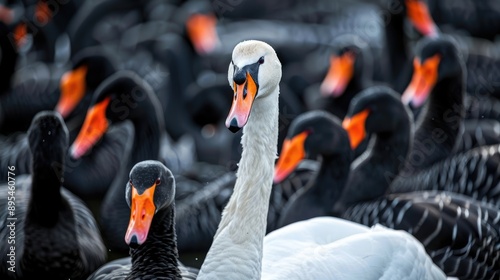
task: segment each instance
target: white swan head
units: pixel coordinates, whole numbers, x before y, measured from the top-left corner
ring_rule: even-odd
[[[265,97],[273,93],[278,86],[281,79],[281,64],[274,49],[265,42],[252,40],[242,42],[235,46],[232,55],[232,60],[229,65],[228,74],[228,81],[234,92],[233,102],[228,116],[226,120],[226,126],[233,132],[237,132],[247,123],[253,104],[256,99]]]

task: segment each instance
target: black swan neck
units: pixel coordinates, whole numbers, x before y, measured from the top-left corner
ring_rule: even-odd
[[[53,161],[42,163],[36,159],[33,159],[32,170],[33,170],[32,175],[31,198],[28,207],[27,218],[47,226],[51,226],[58,222],[59,216],[59,212],[61,211],[62,203],[61,188],[63,172],[63,161]]]
[[[175,219],[174,204],[157,212],[154,217],[151,226],[146,242],[136,249],[131,249],[132,267],[130,275],[127,279],[146,279],[147,276],[164,279],[181,279],[180,272],[178,265],[178,255],[176,238],[176,234],[174,228]]]
[[[419,120],[415,134],[413,147],[410,155],[405,173],[410,173],[427,167],[447,157],[454,151],[456,143],[460,135],[463,123],[464,107],[463,101],[464,95],[463,77],[457,76],[458,77],[447,78],[438,82],[430,94],[430,98],[423,114]]]
[[[157,160],[159,156],[161,138],[164,132],[165,128],[162,115],[162,110],[159,103],[153,93],[147,90],[139,91],[132,90],[131,94],[134,98],[129,105],[128,110],[129,117],[125,111],[124,115],[130,119],[134,126],[135,132],[131,159],[133,164],[145,160]]]
[[[408,116],[402,118],[399,126],[394,131],[382,133],[373,134],[366,152],[360,156],[353,164],[347,185],[341,197],[341,207],[347,207],[360,202],[372,200],[381,196],[387,193],[392,182],[399,173],[403,166],[407,158],[411,146],[412,128],[411,123]]]

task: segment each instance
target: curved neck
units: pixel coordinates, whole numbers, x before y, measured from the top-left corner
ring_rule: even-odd
[[[129,215],[123,215],[123,213],[130,213],[130,209],[124,197],[126,184],[129,179],[129,173],[135,164],[132,160],[132,153],[136,153],[131,146],[124,150],[128,152],[130,147],[130,152],[124,154],[121,160],[118,172],[105,195],[101,204],[100,211],[100,218],[102,226],[102,232],[110,247],[122,249],[125,254],[128,252],[128,247],[123,238],[125,235],[129,221]],[[133,143],[128,144],[133,146]]]
[[[390,185],[394,179],[399,173],[408,155],[410,149],[412,133],[412,126],[410,118],[405,114],[397,128],[391,132],[373,134],[372,139],[365,153],[360,156],[352,165],[352,170],[346,187],[339,200],[341,209],[360,202],[365,201],[372,200],[385,194],[388,190]]]
[[[133,147],[131,159],[134,164],[141,161],[154,159],[155,160],[159,159],[160,144],[164,135],[165,128],[162,113],[163,113],[157,98],[153,93],[148,90],[146,90],[135,94],[132,89],[132,96],[139,95],[136,100],[133,100],[132,103],[128,104],[129,114],[128,118],[132,121],[135,130]]]
[[[455,77],[444,79],[438,82],[431,93],[424,112],[420,118],[414,137],[414,143],[404,171],[407,173],[412,173],[427,167],[447,157],[453,152],[460,133],[461,134],[464,110],[463,100],[464,96],[464,81],[461,75]]]
[[[311,192],[317,193],[321,198],[325,206],[330,209],[332,204],[337,200],[345,185],[350,171],[350,167],[353,157],[353,152],[348,146],[348,152],[338,155],[323,155],[321,166],[314,181],[315,182],[312,188],[308,189]]]
[[[130,252],[132,260],[132,264],[131,271],[127,279],[150,279],[147,277],[166,279],[181,279],[180,271],[178,267],[178,255],[176,239],[176,234],[174,228],[175,211],[174,213],[175,204],[157,212],[154,216],[146,242],[136,249],[131,249]]]
[[[332,207],[338,200],[346,184],[350,171],[350,167],[353,157],[353,153],[350,147],[346,147],[347,153],[334,155],[322,155],[320,170],[309,182],[306,186],[302,186],[304,190],[295,200],[289,201],[285,211],[282,212],[280,227],[286,225],[302,220],[312,218],[319,215],[323,216],[332,214]],[[308,210],[304,209],[307,206]]]
[[[187,87],[192,81],[193,74],[190,71],[192,65],[184,60],[191,61],[190,54],[186,51],[188,46],[180,39],[166,42],[160,48],[162,53],[159,59],[167,65],[169,71],[168,88],[165,98],[165,114],[169,115],[165,119],[165,127],[169,134],[175,141],[187,133],[196,137],[201,129],[195,125],[189,112],[186,108],[185,99],[181,93],[185,91]]]
[[[365,78],[364,74],[358,75],[355,74],[352,80],[348,84],[343,94],[340,96],[331,100],[332,103],[335,108],[334,114],[340,118],[344,118],[347,112],[347,110],[352,99],[361,91],[365,89],[372,84]]]
[[[374,69],[374,65],[372,51],[368,46],[363,46],[360,51],[356,60],[354,67],[354,73],[351,80],[346,88],[346,92],[353,91],[353,96],[362,90],[372,85],[372,77],[374,77],[374,71],[381,71],[378,69]]]
[[[278,130],[278,85],[273,92],[255,100],[248,122],[243,129],[242,143],[243,149],[233,193],[223,212],[220,224],[214,237],[214,241],[199,272],[198,279],[260,279],[263,241],[266,231],[269,202],[273,181],[274,162],[277,156]],[[233,270],[236,265],[239,270]]]

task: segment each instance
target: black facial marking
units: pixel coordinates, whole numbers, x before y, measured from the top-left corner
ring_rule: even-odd
[[[233,74],[233,80],[237,85],[241,85],[245,83],[246,82],[247,72],[252,77],[256,85],[258,91],[259,86],[258,81],[258,75],[259,67],[263,62],[264,58],[265,57],[261,57],[258,61],[252,64],[247,65],[241,68],[238,68],[235,64],[235,70]],[[247,89],[248,85],[245,85],[245,87],[243,93],[243,99],[245,99],[247,95]],[[262,59],[262,63],[261,62]]]
[[[242,85],[246,80],[246,74],[244,70],[245,66],[244,68],[235,72],[234,73],[233,78],[234,82],[238,85]]]

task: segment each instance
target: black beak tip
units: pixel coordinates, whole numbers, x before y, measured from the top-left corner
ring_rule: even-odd
[[[228,127],[228,128],[232,133],[236,133],[237,132],[241,129],[238,125],[236,119],[237,118],[233,118],[230,123]]]
[[[132,237],[128,245],[130,246],[128,247],[135,249],[139,247],[138,241],[136,236],[135,235],[133,236]]]
[[[234,133],[238,132],[241,128],[236,126],[232,126],[232,124],[228,129],[233,133]]]

